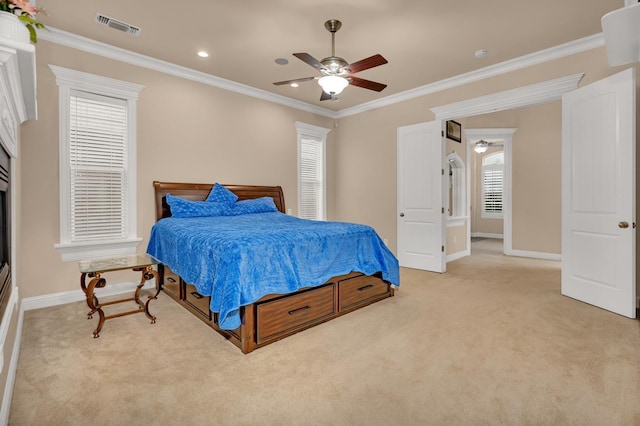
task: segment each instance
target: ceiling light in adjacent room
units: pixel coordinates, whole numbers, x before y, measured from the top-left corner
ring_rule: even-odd
[[[206,58],[210,56],[209,55],[206,51],[199,51],[198,50],[197,55],[202,58]]]
[[[324,92],[331,95],[336,95],[342,92],[344,88],[348,86],[349,83],[348,80],[342,77],[333,75],[329,75],[323,77],[318,80],[318,84],[322,87]]]
[[[299,84],[295,82],[294,82],[289,85],[294,88],[300,87],[299,86]]]
[[[474,151],[478,153],[483,153],[487,151],[489,145],[488,142],[484,141],[485,140],[481,140],[477,142],[476,142],[474,147]]]

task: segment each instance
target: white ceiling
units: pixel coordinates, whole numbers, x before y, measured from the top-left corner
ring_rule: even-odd
[[[601,29],[600,19],[606,13],[624,6],[624,0],[354,0],[347,2],[320,0],[215,0],[167,1],[83,0],[38,0],[36,4],[48,13],[37,18],[48,26],[256,88],[336,111],[373,101],[448,78],[599,33]],[[331,35],[324,27],[324,21],[334,18],[343,22],[342,28],[336,33],[336,54],[351,63],[378,53],[385,57],[390,63],[357,73],[358,77],[387,84],[387,88],[380,93],[352,86],[345,89],[339,102],[319,101],[321,90],[315,81],[303,82],[298,88],[272,85],[277,81],[319,75],[315,69],[295,57],[291,53],[306,52],[319,60],[331,55]],[[142,29],[138,37],[97,24],[94,20],[97,12]],[[487,48],[488,54],[484,59],[475,59],[474,51]],[[207,50],[211,56],[203,60],[196,55],[198,50]],[[275,58],[288,58],[288,65],[276,65]]]

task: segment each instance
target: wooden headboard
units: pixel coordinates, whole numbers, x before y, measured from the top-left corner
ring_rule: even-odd
[[[170,209],[166,202],[166,194],[169,193],[172,195],[195,201],[201,201],[206,199],[214,184],[183,183],[165,182],[154,181],[156,213],[156,221],[171,216]],[[253,199],[268,196],[272,197],[276,206],[280,212],[286,213],[285,206],[284,195],[281,186],[229,185],[222,185],[236,194],[239,200]]]

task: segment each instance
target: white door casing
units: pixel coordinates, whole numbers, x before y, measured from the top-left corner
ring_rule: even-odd
[[[444,223],[444,190],[445,180],[443,174],[444,166],[442,121],[435,121],[397,128],[398,150],[398,209],[397,213],[398,255],[400,266],[436,272],[446,272],[446,255],[444,249],[445,228]]]
[[[562,101],[562,275],[561,289],[562,294],[631,318],[636,317],[636,282],[635,211],[636,199],[635,154],[636,80],[634,67],[564,95]]]

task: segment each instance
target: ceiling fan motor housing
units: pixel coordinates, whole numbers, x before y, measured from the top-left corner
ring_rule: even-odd
[[[347,68],[348,62],[342,58],[334,56],[329,57],[325,58],[320,61],[328,70],[320,70],[326,75],[340,75],[347,74],[351,71]]]

